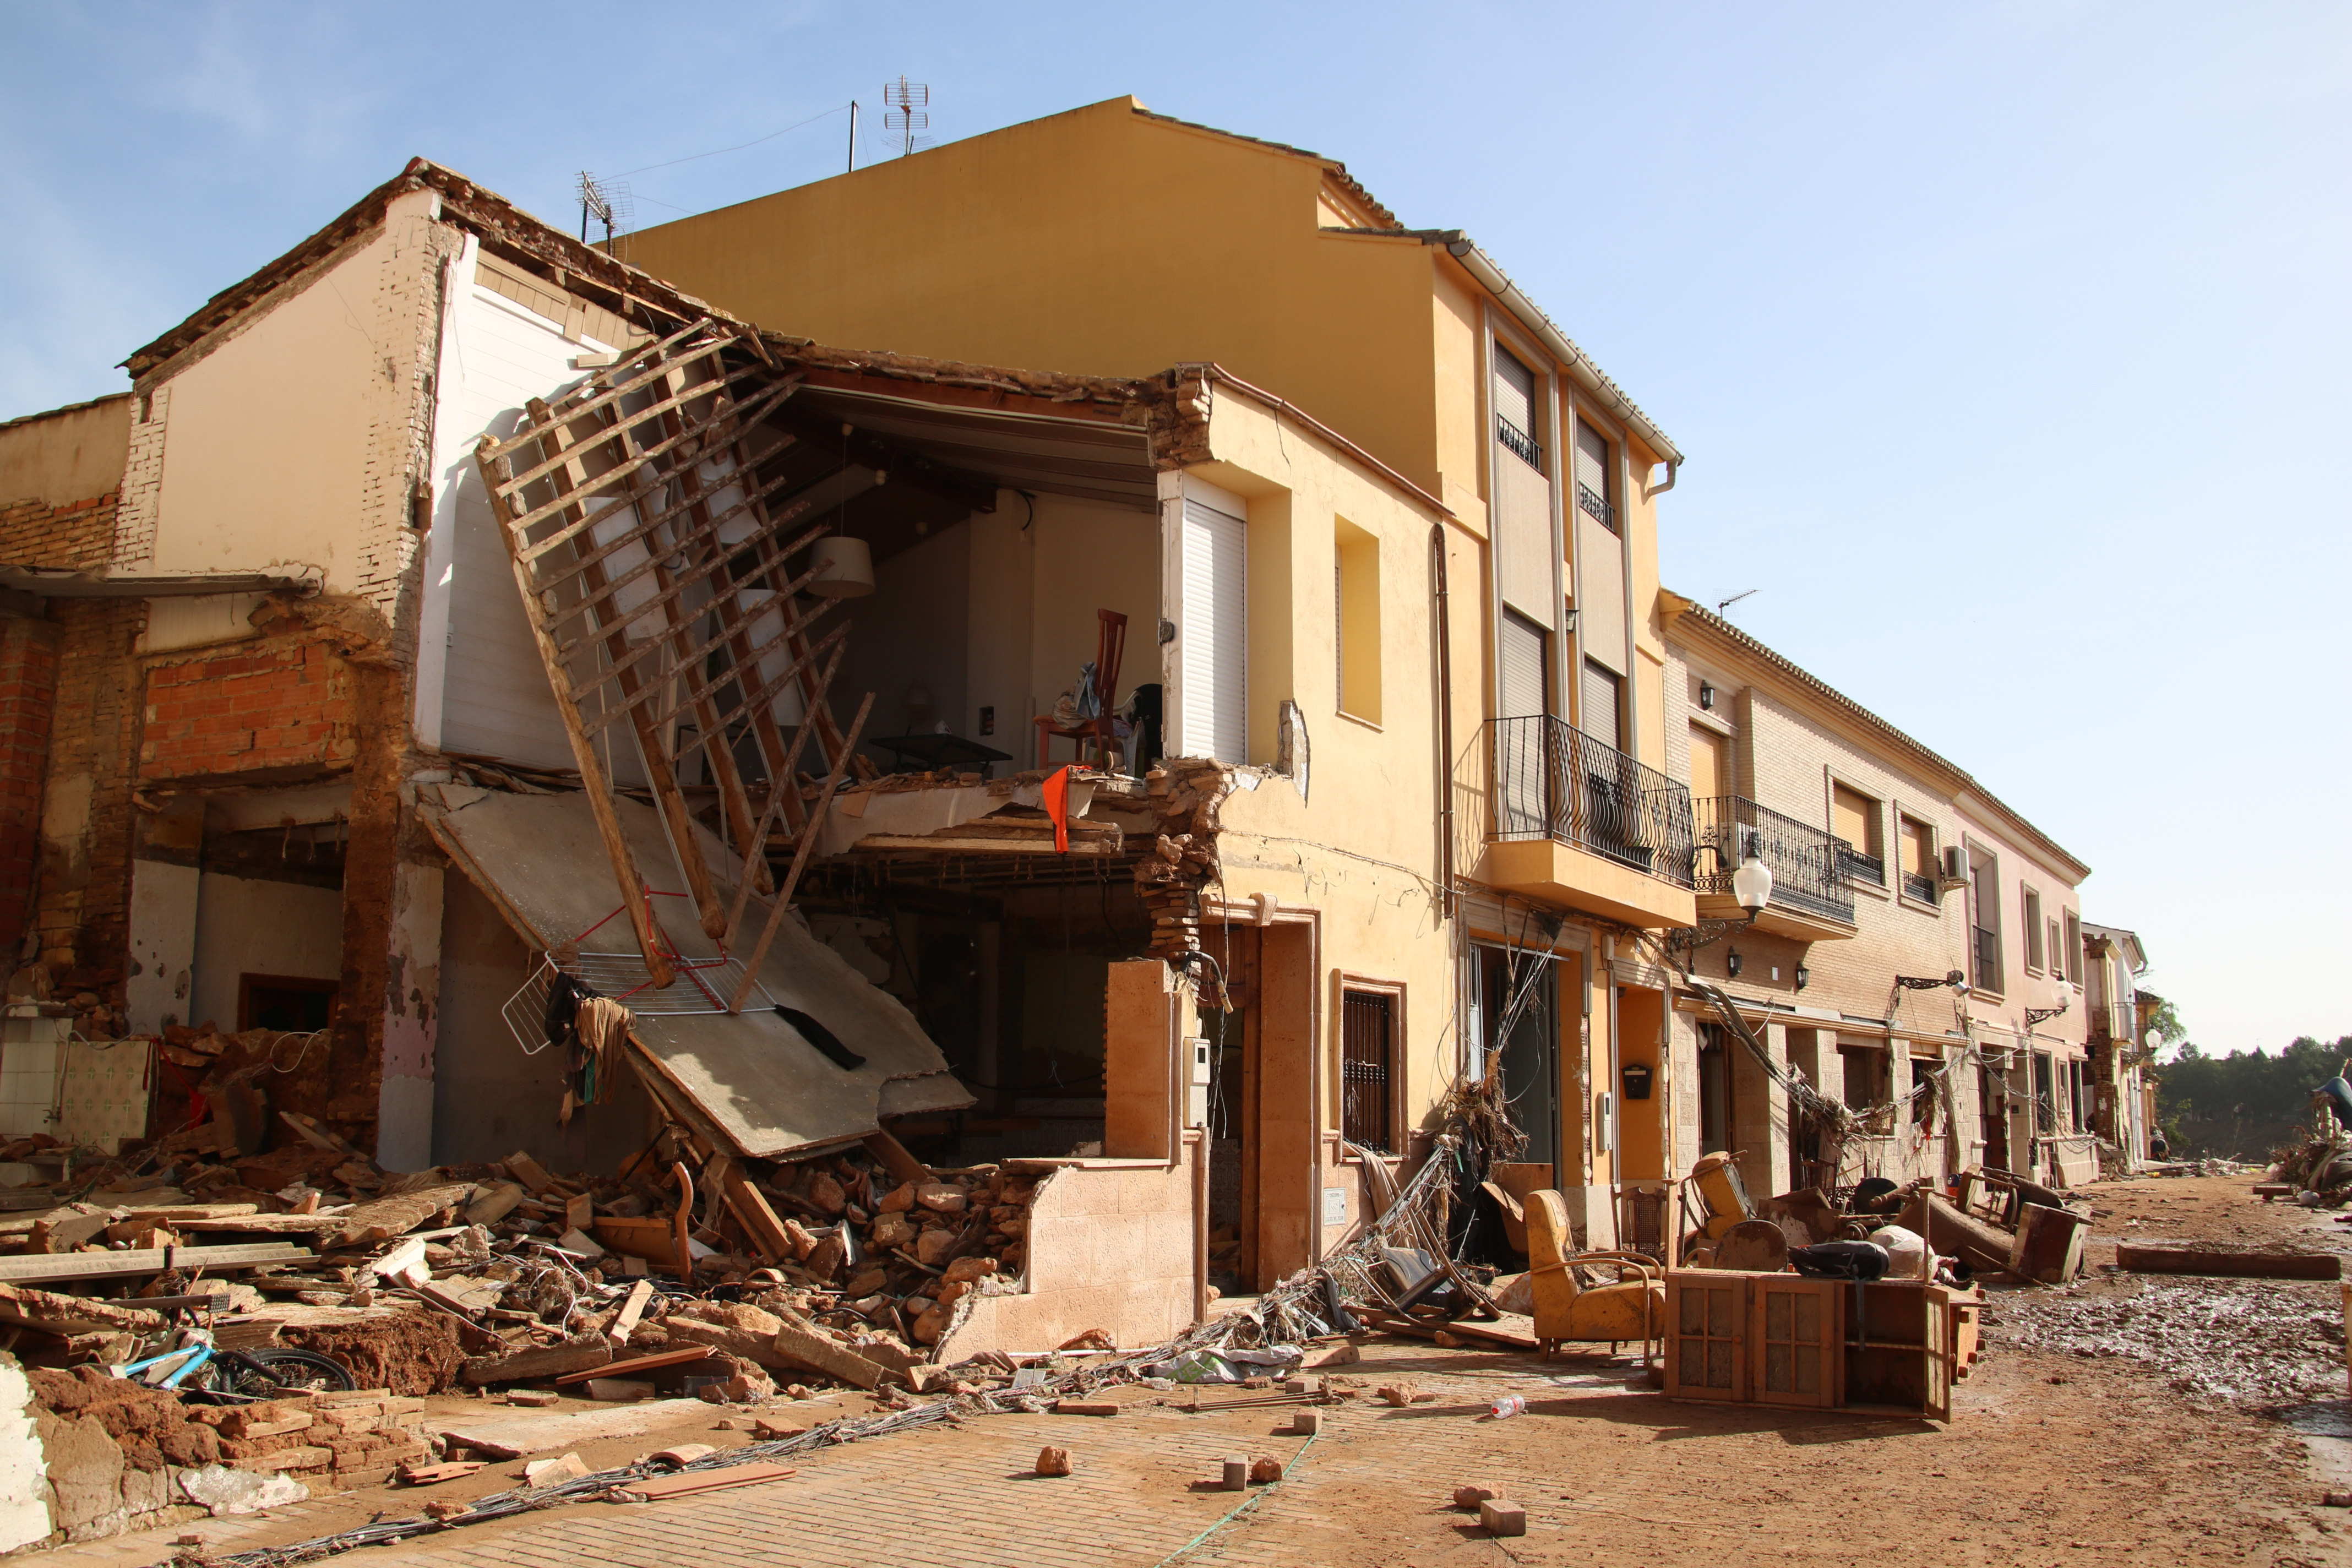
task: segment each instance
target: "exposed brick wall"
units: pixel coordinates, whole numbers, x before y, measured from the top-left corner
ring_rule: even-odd
[[[109,1010],[121,1004],[127,963],[127,923],[132,833],[132,763],[137,742],[139,679],[134,653],[147,614],[143,600],[52,600],[49,614],[58,637],[54,709],[40,827],[40,868],[34,916],[41,970],[49,994],[66,998],[90,993]]]
[[[324,769],[348,766],[354,752],[349,673],[323,645],[308,642],[255,647],[247,644],[214,657],[157,666],[149,672],[139,771],[146,780],[211,778],[258,770]]]
[[[47,620],[11,617],[0,620],[0,973],[13,969],[31,916],[39,858],[38,827],[58,676],[60,630]]]
[[[134,399],[120,503],[111,544],[111,565],[117,573],[143,570],[152,560],[163,470],[165,429],[171,390],[168,381],[144,391]]]
[[[106,566],[111,548],[117,509],[117,495],[113,494],[52,506],[36,499],[0,502],[0,564],[93,572]]]

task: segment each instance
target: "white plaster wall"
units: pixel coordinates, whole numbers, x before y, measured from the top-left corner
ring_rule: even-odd
[[[845,661],[827,701],[845,728],[867,691],[877,699],[864,733],[868,737],[902,735],[915,723],[926,730],[945,720],[956,733],[974,736],[965,721],[969,584],[973,531],[969,522],[943,528],[876,565],[877,591],[832,613],[849,626]],[[931,694],[927,712],[911,714],[905,699],[918,682]],[[892,752],[866,742],[859,748],[887,767],[896,760]]]
[[[386,1005],[379,1110],[377,1159],[387,1170],[414,1171],[431,1164],[436,1034],[440,999],[440,952],[445,883],[442,868],[402,862],[396,868],[393,918],[390,924],[391,972]]]
[[[186,1021],[198,1026],[209,1019],[225,1030],[236,1028],[239,976],[251,973],[334,981],[341,976],[341,896],[337,889],[205,873],[195,904],[193,994]],[[154,863],[141,862],[142,874]]]
[[[425,573],[425,611],[421,628],[417,722],[420,741],[446,750],[496,755],[539,766],[571,769],[575,764],[515,586],[511,565],[471,454],[481,434],[509,435],[528,398],[549,397],[582,378],[569,361],[598,347],[565,339],[561,326],[473,282],[471,242],[455,274],[444,342],[442,396],[436,415],[435,518]],[[614,728],[614,772],[631,780],[642,776],[626,730]]]
[[[50,1518],[45,1497],[46,1458],[31,1413],[32,1392],[27,1379],[14,1357],[0,1352],[0,1552],[11,1552],[51,1534]]]
[[[128,928],[131,969],[126,986],[127,1027],[133,1034],[155,1034],[171,1023],[191,1023],[191,981],[199,918],[199,873],[196,868],[157,860],[134,859]]]

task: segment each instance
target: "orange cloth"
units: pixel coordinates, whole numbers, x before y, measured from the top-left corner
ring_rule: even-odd
[[[1046,777],[1042,784],[1042,796],[1045,808],[1054,825],[1056,851],[1061,854],[1068,853],[1068,814],[1069,768],[1066,766]]]

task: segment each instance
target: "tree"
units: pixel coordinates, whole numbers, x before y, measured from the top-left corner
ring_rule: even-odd
[[[2312,1109],[2309,1099],[2321,1084],[2336,1076],[2347,1058],[2352,1058],[2352,1035],[2331,1043],[2301,1037],[2275,1055],[2237,1049],[2225,1056],[2208,1056],[2186,1039],[2179,1042],[2176,1057],[2158,1070],[2158,1118],[2179,1152],[2200,1152],[2262,1160],[2294,1138],[2295,1130],[2326,1115]]]

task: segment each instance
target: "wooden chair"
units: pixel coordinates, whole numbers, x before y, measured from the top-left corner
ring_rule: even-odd
[[[1098,642],[1093,685],[1097,711],[1095,717],[1066,726],[1056,723],[1051,714],[1037,716],[1037,767],[1047,768],[1052,738],[1058,736],[1076,742],[1079,761],[1084,759],[1086,741],[1096,742],[1097,762],[1105,762],[1117,738],[1113,710],[1129,617],[1121,613],[1101,608],[1098,612]]]
[[[1613,1251],[1573,1253],[1565,1200],[1557,1191],[1544,1190],[1529,1194],[1525,1204],[1535,1334],[1548,1356],[1562,1342],[1643,1342],[1645,1361],[1652,1359],[1652,1344],[1663,1339],[1665,1321],[1665,1297],[1661,1268],[1654,1260],[1631,1253]],[[1588,1288],[1580,1286],[1574,1271],[1577,1266],[1614,1267],[1619,1274],[1616,1284]]]

